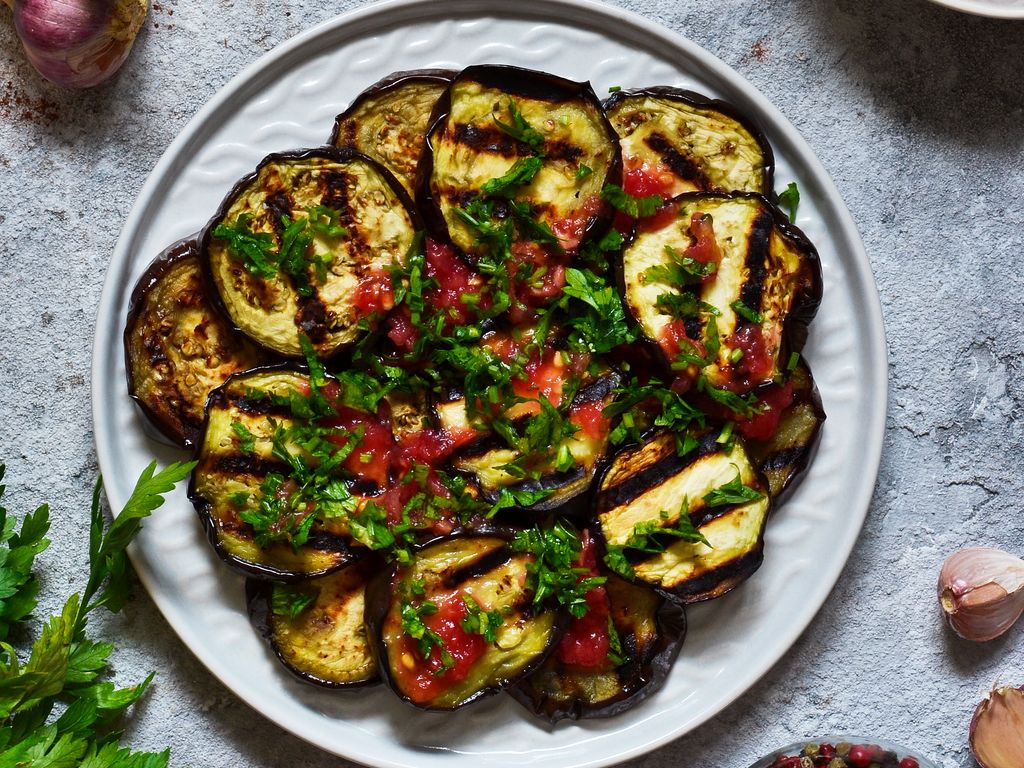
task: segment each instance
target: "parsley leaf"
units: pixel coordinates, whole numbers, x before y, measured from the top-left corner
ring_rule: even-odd
[[[275,615],[294,620],[310,605],[316,600],[316,596],[307,593],[301,590],[291,588],[285,584],[276,582],[272,585],[271,598],[271,610]]]
[[[42,505],[22,520],[20,532],[15,531],[16,520],[9,516],[6,508],[0,502],[0,641],[6,640],[13,626],[27,619],[35,607],[39,585],[32,572],[35,557],[49,546],[50,541],[45,536],[49,529],[49,511],[47,505]],[[2,482],[6,467],[0,463],[0,482]],[[0,501],[6,486],[0,485]]]
[[[454,666],[454,659],[449,651],[445,647],[443,640],[440,635],[425,624],[424,619],[438,612],[438,605],[432,601],[426,600],[415,603],[403,600],[400,609],[402,632],[410,637],[418,641],[418,648],[424,659],[430,660],[436,649],[441,666],[433,673],[438,676]]]
[[[800,201],[800,193],[796,182],[790,182],[786,189],[776,195],[780,206],[786,209],[791,222],[795,222]]]
[[[93,496],[89,546],[88,580],[83,593],[70,595],[60,612],[45,621],[23,664],[15,647],[5,644],[0,652],[0,765],[27,765],[54,768],[166,768],[169,753],[134,753],[118,744],[120,733],[112,728],[118,716],[144,694],[153,678],[152,673],[139,684],[122,689],[99,677],[107,673],[112,644],[89,639],[86,633],[88,614],[101,605],[116,612],[130,592],[130,571],[124,550],[137,533],[143,519],[163,503],[163,495],[188,474],[195,464],[173,464],[158,473],[154,463],[145,469],[122,512],[107,526],[100,505],[101,483],[97,483]],[[44,505],[23,522],[21,535],[13,535],[14,522],[2,508],[3,528],[0,544],[0,574],[16,573],[19,587],[35,583],[30,571],[9,571],[13,564],[31,566],[32,549],[45,548],[46,514]],[[31,606],[18,618],[8,611],[7,603],[2,610],[5,630],[25,631],[22,622]],[[50,717],[59,700],[67,704],[59,717]]]
[[[659,195],[653,195],[642,197],[635,197],[625,192],[622,188],[615,185],[609,184],[602,189],[601,199],[628,216],[635,219],[647,218],[653,216],[666,201]]]
[[[589,569],[575,566],[583,546],[578,533],[565,521],[557,520],[551,527],[536,527],[518,532],[512,542],[512,549],[517,552],[528,552],[536,558],[527,567],[526,589],[533,592],[533,605],[539,609],[548,599],[554,599],[566,608],[573,617],[580,618],[589,611],[585,596],[591,588],[604,584],[607,578],[589,576]]]
[[[764,315],[750,307],[740,299],[735,300],[730,306],[737,314],[752,323],[759,324],[764,322]]]
[[[481,635],[488,642],[494,643],[496,639],[496,633],[503,623],[501,612],[497,610],[485,611],[480,606],[471,596],[463,594],[462,598],[467,607],[468,613],[460,622],[462,629],[468,633]]]
[[[627,321],[625,311],[618,291],[603,278],[588,270],[570,268],[565,271],[566,283],[563,289],[564,295],[583,303],[584,307],[575,306],[570,313],[569,325],[573,328],[572,345],[594,353],[607,353],[619,345],[631,343],[637,339],[637,332]]]
[[[481,188],[481,192],[486,195],[507,195],[515,189],[531,182],[543,165],[543,161],[538,157],[519,158],[505,175],[491,179],[484,183]]]
[[[737,474],[732,480],[705,494],[703,500],[708,507],[715,507],[733,504],[741,504],[759,500],[764,498],[764,493],[743,484],[739,470],[737,468]]]
[[[711,545],[702,533],[694,526],[690,517],[688,500],[684,498],[675,523],[668,525],[663,524],[670,516],[665,510],[660,513],[660,520],[648,520],[637,522],[623,547],[647,553],[659,553],[665,551],[665,546],[658,537],[670,537],[691,543],[700,543],[710,547]]]
[[[507,123],[500,121],[497,116],[492,117],[496,126],[511,137],[529,146],[535,155],[543,155],[543,149],[544,139],[543,135],[526,121],[515,102],[510,99],[508,106],[511,122]]]

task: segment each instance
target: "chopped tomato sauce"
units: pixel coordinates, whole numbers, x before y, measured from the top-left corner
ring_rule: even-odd
[[[388,327],[387,336],[395,345],[398,349],[404,352],[410,352],[419,338],[419,332],[412,324],[408,306],[403,304],[399,309],[388,317]]]
[[[464,324],[470,321],[474,316],[472,305],[462,300],[464,296],[471,294],[479,294],[478,306],[485,309],[491,305],[490,298],[484,291],[484,280],[480,275],[473,271],[459,258],[451,247],[428,238],[426,243],[425,274],[438,284],[426,293],[426,298],[429,304],[436,309],[446,310],[446,320],[452,324]]]
[[[675,182],[675,176],[665,164],[658,162],[652,165],[646,161],[634,156],[626,156],[623,160],[625,169],[623,181],[623,190],[634,197],[644,197],[657,194],[666,197],[672,196]]]
[[[736,429],[743,437],[753,440],[770,440],[778,429],[781,416],[792,403],[794,398],[793,386],[790,381],[782,385],[776,385],[761,392],[759,398],[765,407],[763,412],[748,419],[736,419]]]
[[[552,222],[550,226],[552,231],[558,239],[561,247],[567,251],[573,251],[578,248],[586,232],[587,226],[602,209],[603,203],[598,195],[591,195],[584,202],[577,212],[578,216]]]
[[[690,231],[691,236],[695,238],[695,243],[686,249],[685,255],[703,264],[713,263],[717,265],[721,263],[722,255],[715,236],[713,218],[709,215],[696,212],[691,216]],[[714,279],[718,272],[713,272],[705,278],[705,282]]]
[[[605,586],[598,586],[589,590],[585,597],[589,609],[582,618],[573,618],[559,642],[555,651],[557,660],[565,664],[590,668],[598,667],[607,663],[610,644],[608,629],[608,621],[610,613],[610,601]],[[581,538],[583,546],[575,566],[588,569],[581,577],[598,576],[596,544],[588,531],[583,531]]]
[[[324,426],[336,427],[352,433],[362,429],[362,438],[342,465],[360,479],[371,481],[380,486],[388,485],[394,445],[390,424],[386,420],[345,407],[339,407],[336,416],[321,422]],[[346,445],[349,437],[330,438],[339,445]]]
[[[580,434],[595,441],[600,441],[606,436],[610,425],[610,420],[603,415],[604,403],[599,400],[581,404],[571,409],[569,416],[570,422],[580,428]]]
[[[730,388],[738,392],[746,392],[772,378],[774,371],[774,361],[768,350],[761,324],[743,323],[733,333],[730,340],[730,346],[740,349],[744,354],[734,367],[734,375]]]
[[[438,607],[438,612],[424,618],[424,624],[440,637],[454,664],[451,668],[442,672],[444,665],[440,649],[434,648],[427,659],[423,657],[415,640],[403,634],[397,646],[398,662],[391,665],[399,686],[414,703],[426,704],[456,684],[465,680],[469,675],[475,662],[485,654],[487,644],[481,635],[465,632],[460,623],[468,614],[468,608],[460,593],[455,593],[448,596],[432,599]]]
[[[391,286],[391,275],[382,270],[375,270],[362,278],[357,285],[353,302],[357,317],[361,318],[375,313],[388,311],[394,307],[394,296]]]

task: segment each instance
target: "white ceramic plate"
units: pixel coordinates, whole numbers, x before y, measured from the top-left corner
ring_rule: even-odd
[[[956,10],[976,15],[985,16],[996,18],[1024,20],[1024,0],[930,0],[935,3]]]
[[[168,244],[202,227],[234,182],[272,151],[319,145],[329,137],[334,117],[366,86],[394,70],[505,62],[592,81],[599,95],[612,86],[678,85],[728,99],[760,120],[777,152],[779,187],[796,179],[803,195],[798,221],[820,250],[825,282],[824,300],[807,348],[828,415],[819,452],[799,491],[778,511],[767,533],[767,561],[753,579],[727,597],[690,611],[691,632],[663,691],[637,708],[615,719],[545,726],[504,695],[452,714],[418,713],[381,688],[338,694],[300,685],[285,673],[247,623],[241,578],[217,561],[181,488],[145,527],[132,556],[145,586],[183,641],[231,690],[274,722],[322,748],[364,763],[382,766],[527,766],[566,768],[609,765],[646,752],[693,729],[740,696],[787,651],[826,599],[860,531],[877,474],[885,416],[887,367],[880,308],[867,257],[853,223],[828,176],[793,127],[759,93],[717,59],[681,37],[625,11],[578,0],[521,0],[496,13],[492,0],[401,0],[367,7],[324,24],[284,44],[238,75],[193,119],[162,157],[136,202],[113,255],[101,301],[94,352],[93,389],[96,445],[112,508],[122,507],[140,470],[155,456],[165,463],[181,455],[149,439],[126,392],[121,334],[131,287],[154,256]]]

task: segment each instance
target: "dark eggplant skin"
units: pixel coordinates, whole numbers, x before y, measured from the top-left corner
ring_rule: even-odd
[[[445,708],[415,703],[402,692],[388,664],[388,652],[383,631],[383,627],[390,610],[394,594],[393,584],[402,565],[395,563],[389,568],[380,569],[367,585],[365,608],[365,621],[375,642],[373,646],[382,681],[403,701],[416,710],[447,711],[459,709],[506,689],[527,676],[541,665],[548,656],[561,636],[567,621],[567,615],[561,610],[554,611],[554,624],[547,646],[533,661],[521,669],[513,679],[503,680],[492,686],[482,689],[450,708]],[[500,539],[510,543],[515,536],[516,530],[485,521],[473,530],[435,538],[418,545],[414,548],[414,557],[434,546],[456,540],[489,539]],[[494,554],[483,557],[481,562],[488,562]]]
[[[704,200],[750,200],[761,204],[770,214],[778,232],[804,254],[809,278],[805,287],[794,296],[791,308],[783,323],[782,338],[778,359],[784,363],[792,353],[801,351],[805,345],[810,324],[816,315],[822,300],[823,286],[820,258],[816,248],[806,235],[791,221],[788,216],[765,196],[755,193],[736,192],[724,194],[699,192],[681,194],[668,202],[673,205]],[[664,367],[664,373],[671,380],[676,375],[671,369],[671,363],[664,351],[656,341],[647,337],[626,300],[626,278],[624,272],[624,255],[640,234],[638,225],[634,225],[629,235],[625,237],[622,249],[616,253],[612,265],[616,279],[616,283],[626,311],[627,322],[638,331],[638,343],[643,344]]]
[[[198,492],[196,484],[199,465],[190,476],[187,488],[187,494],[195,509],[209,541],[215,552],[224,562],[235,570],[253,579],[292,583],[326,575],[345,566],[366,554],[364,548],[351,546],[344,537],[323,532],[311,534],[305,546],[334,555],[334,561],[331,565],[311,571],[295,572],[239,558],[228,551],[220,538],[217,523],[213,516],[212,504]],[[212,392],[208,400],[206,418],[196,448],[195,459],[199,459],[206,431],[209,427],[211,407],[223,399],[223,390],[229,387],[235,380],[255,374],[284,372],[308,375],[308,367],[291,363],[276,363],[241,372],[229,378],[223,386]]]
[[[194,259],[198,261],[198,235],[192,235],[176,242],[168,247],[157,256],[137,282],[131,295],[123,337],[128,393],[151,424],[165,437],[179,447],[190,448],[195,445],[203,425],[202,418],[194,418],[190,412],[189,403],[183,400],[176,406],[166,398],[150,399],[141,390],[144,382],[139,380],[133,352],[150,295],[158,286],[162,279],[185,260]],[[267,357],[236,332],[210,299],[207,289],[202,285],[202,300],[209,306],[210,321],[218,326],[214,339],[218,340],[222,333],[226,340],[233,339],[232,347],[218,346],[217,352],[230,354],[236,358],[235,370],[247,369],[261,362]],[[181,382],[176,379],[170,383],[180,392]],[[149,353],[163,356],[163,350],[154,350]],[[207,392],[202,394],[201,402],[205,402]]]
[[[657,639],[637,657],[615,670],[620,690],[617,695],[598,701],[587,701],[581,697],[560,697],[553,691],[545,689],[543,675],[549,674],[564,675],[570,680],[577,676],[586,677],[589,671],[570,668],[558,661],[554,651],[540,668],[508,691],[511,696],[535,715],[552,723],[565,719],[573,720],[614,717],[636,706],[661,689],[682,647],[686,635],[687,625],[684,606],[658,595],[659,604],[654,616]],[[647,586],[630,584],[611,574],[605,574],[608,578],[607,588],[612,591],[616,579],[624,588],[651,591]],[[632,635],[622,639],[625,645],[636,644]]]
[[[391,73],[367,88],[354,99],[350,106],[337,116],[331,136],[328,143],[333,146],[345,146],[368,153],[357,146],[358,140],[350,123],[365,105],[372,100],[381,98],[411,85],[433,85],[439,87],[447,87],[458,73],[454,70],[442,69],[418,69]],[[415,174],[403,185],[412,192],[415,188]],[[407,180],[395,169],[389,168],[401,182]],[[383,158],[379,158],[383,164],[387,165]],[[431,121],[428,114],[428,128]]]
[[[773,194],[775,163],[774,152],[766,135],[758,122],[731,103],[720,99],[714,99],[693,91],[669,86],[654,86],[645,88],[618,91],[603,101],[606,114],[630,98],[648,96],[653,98],[678,101],[688,106],[703,110],[716,111],[740,124],[755,140],[765,159],[762,182],[763,194]],[[719,190],[723,192],[732,192],[736,190]]]
[[[274,616],[272,610],[272,594],[274,583],[250,578],[245,582],[246,604],[250,621],[258,634],[268,642],[275,655],[287,671],[300,681],[317,687],[341,690],[375,685],[380,683],[379,673],[375,671],[373,675],[357,680],[346,682],[327,680],[295,665],[281,647],[274,631]],[[358,569],[360,577],[368,580],[374,572],[383,567],[383,562],[374,556],[369,556],[346,567]]]
[[[513,96],[546,100],[558,103],[578,99],[594,107],[601,116],[607,137],[614,147],[615,153],[605,177],[605,184],[622,185],[622,156],[617,133],[604,115],[604,109],[589,81],[577,82],[545,72],[507,65],[473,65],[459,72],[435,106],[418,172],[416,188],[416,203],[431,236],[438,241],[453,247],[472,264],[473,260],[452,242],[440,205],[434,194],[431,184],[434,166],[434,135],[444,124],[451,109],[451,91],[456,84],[464,80],[475,81],[486,87],[498,89]],[[615,210],[609,203],[602,201],[601,207],[590,219],[581,239],[581,244],[600,237],[607,231],[615,217]]]
[[[370,164],[381,176],[391,191],[395,194],[410,217],[414,230],[421,230],[423,225],[416,206],[402,185],[386,167],[369,157],[353,150],[328,146],[317,147],[269,154],[261,160],[254,171],[241,178],[225,197],[216,213],[201,231],[199,238],[199,250],[207,294],[224,317],[228,318],[236,332],[247,337],[245,331],[232,321],[230,312],[217,288],[210,259],[208,255],[214,230],[226,217],[236,199],[259,177],[260,171],[270,164],[319,158],[341,162],[359,160]],[[303,357],[299,354],[290,355],[270,350],[275,359],[292,359],[300,362]],[[344,344],[331,353],[320,357],[325,360],[334,359],[349,346]],[[312,335],[312,331],[307,331],[307,335]]]
[[[766,477],[775,505],[787,498],[800,483],[820,444],[822,426],[827,418],[809,364],[802,358],[788,379],[794,389],[794,400],[783,412],[776,434],[767,441],[748,441],[752,458]],[[787,424],[796,424],[797,420],[804,422],[798,425],[802,433],[795,444],[786,444]]]

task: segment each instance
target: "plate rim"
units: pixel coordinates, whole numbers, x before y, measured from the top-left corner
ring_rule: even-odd
[[[931,2],[949,9],[981,17],[1009,20],[1024,20],[1024,7],[998,7],[990,5],[983,0],[931,0]]]
[[[564,22],[576,14],[592,14],[624,27],[620,40],[639,33],[664,45],[670,58],[697,61],[709,78],[727,84],[775,128],[775,144],[786,142],[786,153],[803,166],[819,187],[838,228],[829,231],[838,253],[851,256],[842,261],[856,287],[852,294],[869,332],[865,355],[872,363],[861,379],[873,406],[865,419],[863,454],[868,472],[864,474],[850,506],[858,524],[834,552],[833,565],[809,596],[813,608],[803,621],[787,627],[777,653],[758,660],[733,696],[704,711],[681,726],[667,730],[631,748],[571,762],[572,768],[599,768],[635,758],[691,732],[735,702],[767,674],[789,650],[823,606],[846,565],[868,513],[880,467],[888,405],[888,357],[880,299],[866,249],[852,217],[833,180],[796,128],[753,84],[714,55],[681,34],[629,10],[593,0],[522,0],[514,10],[497,9],[484,0],[447,0],[444,13],[492,18],[532,19]],[[225,84],[193,116],[164,151],[138,193],[113,250],[98,305],[91,382],[94,441],[100,468],[115,466],[96,428],[110,405],[96,394],[106,391],[104,373],[107,361],[121,349],[109,339],[121,339],[120,318],[113,299],[119,287],[116,273],[130,264],[135,242],[152,218],[151,207],[177,165],[188,161],[182,155],[225,106],[261,77],[317,39],[327,38],[347,26],[380,18],[381,27],[392,29],[412,21],[435,20],[440,11],[435,0],[388,0],[361,6],[310,27],[249,63]],[[155,576],[140,564],[134,545],[129,551],[141,582],[169,625],[194,656],[240,700],[274,723],[322,750],[365,764],[393,768],[418,768],[423,762],[395,760],[377,755],[339,751],[316,741],[315,727],[274,709],[274,704],[249,694],[247,681],[234,678],[228,670],[218,668],[218,659],[190,639],[199,637],[196,629],[178,619],[170,598],[154,586]],[[119,509],[125,501],[112,486],[108,498],[112,509]]]

